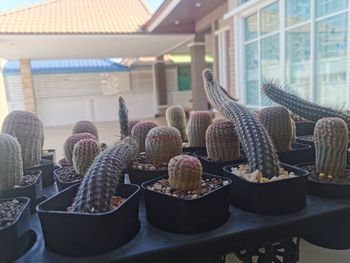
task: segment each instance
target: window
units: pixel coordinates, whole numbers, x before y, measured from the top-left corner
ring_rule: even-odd
[[[191,70],[190,65],[179,65],[178,68],[178,90],[181,91],[185,91],[190,90],[192,89],[191,76]]]
[[[222,29],[216,32],[217,37],[218,55],[218,64],[219,82],[222,86],[224,89],[228,90],[229,86],[229,51],[228,53],[229,47],[229,30],[227,29],[222,30]]]

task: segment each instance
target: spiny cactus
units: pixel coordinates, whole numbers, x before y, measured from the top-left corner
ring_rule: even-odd
[[[16,138],[19,143],[21,147],[21,151],[24,169],[31,168],[39,164],[41,160],[44,141],[43,123],[39,120],[35,114],[29,112],[23,111],[14,111],[8,114],[3,123],[1,132],[11,135]]]
[[[202,183],[201,181],[202,177],[202,167],[200,162],[197,158],[187,155],[179,155],[170,159],[168,166],[169,180],[169,184],[172,189],[180,191],[189,191],[200,190]]]
[[[235,102],[219,84],[213,78],[212,72],[208,69],[203,71],[203,76],[205,83],[205,90],[210,103],[228,119],[235,123],[238,128],[237,131],[244,150],[247,156],[251,171],[259,170],[266,178],[271,178],[274,176],[278,176],[279,172],[279,160],[273,143],[266,130],[263,126],[253,115],[247,108]]]
[[[209,158],[214,161],[229,161],[238,159],[240,155],[240,144],[239,140],[234,123],[226,119],[219,119],[214,121],[208,128],[206,132],[206,146],[208,157]]]
[[[131,131],[134,126],[139,123],[141,122],[138,120],[130,120],[128,124],[128,134],[131,135]]]
[[[336,177],[340,177],[344,176],[347,158],[348,134],[348,129],[345,122],[342,119],[335,117],[321,119],[316,123],[314,131],[314,140],[316,155],[316,169],[318,173],[322,173]]]
[[[290,151],[291,149],[292,132],[292,128],[291,119],[289,111],[285,108],[280,106],[275,106],[273,107],[268,107],[263,109],[259,112],[258,117],[259,121],[263,124],[269,135],[277,151],[277,152],[281,152]]]
[[[129,134],[129,130],[128,126],[129,124],[128,115],[128,111],[124,98],[121,96],[119,96],[119,112],[118,110],[120,128],[121,138],[122,139],[128,136]]]
[[[181,135],[179,131],[175,128],[171,127],[153,127],[148,133],[145,140],[145,148],[146,156],[150,163],[159,165],[164,163],[168,163],[171,158],[182,153],[182,144]]]
[[[89,133],[95,136],[97,141],[98,139],[98,132],[97,128],[93,122],[84,120],[85,121],[78,121],[74,126],[72,132],[72,134],[85,133]]]
[[[262,90],[264,94],[272,100],[281,105],[285,107],[294,113],[308,120],[315,122],[322,118],[329,117],[338,117],[344,120],[349,128],[350,126],[350,116],[340,111],[318,105],[307,101],[302,99],[297,96],[290,94],[283,90],[283,86],[281,86],[279,82],[275,80],[267,80],[262,83]]]
[[[197,111],[196,112],[192,112],[190,116],[187,128],[188,142],[188,146],[191,147],[205,147],[206,142],[205,141],[205,134],[207,129],[212,122],[212,118],[208,111]]]
[[[138,123],[132,128],[131,132],[131,136],[136,140],[138,147],[138,152],[144,152],[145,150],[145,140],[148,133],[151,129],[158,126],[156,123],[149,121],[143,121],[139,123]]]
[[[77,194],[72,205],[73,212],[94,213],[98,213],[110,211],[111,207],[111,198],[115,195],[119,182],[119,178],[129,162],[135,159],[137,154],[137,144],[133,138],[128,137],[102,152],[94,161],[88,170],[80,186]]]
[[[186,141],[187,140],[186,129],[186,117],[185,112],[182,106],[178,105],[174,105],[169,107],[168,107],[166,111],[166,118],[168,126],[173,127],[179,130],[180,133],[182,138],[182,141]]]
[[[292,129],[291,140],[292,143],[296,143],[296,124],[292,117],[291,118],[291,125]]]
[[[73,153],[74,145],[79,141],[83,139],[92,139],[96,141],[97,141],[96,137],[90,133],[77,133],[79,134],[74,134],[67,138],[64,145],[64,153],[65,159],[68,163],[72,164]]]
[[[84,175],[96,157],[100,152],[101,150],[99,144],[93,139],[82,139],[75,144],[73,150],[73,159],[72,157],[73,166],[76,172],[80,175]]]
[[[15,138],[10,135],[6,134],[0,134],[0,191],[14,188],[15,185],[19,185],[21,183],[23,176],[23,166],[21,154],[21,148],[18,142]]]

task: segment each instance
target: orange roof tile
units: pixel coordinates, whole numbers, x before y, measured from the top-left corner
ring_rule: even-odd
[[[151,13],[143,0],[50,0],[43,3],[4,13],[0,13],[0,34],[93,34],[91,33],[100,34],[133,33],[143,31],[143,26],[147,20],[151,17]]]

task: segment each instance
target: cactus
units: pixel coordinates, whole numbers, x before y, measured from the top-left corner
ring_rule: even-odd
[[[145,150],[145,140],[148,133],[151,129],[158,126],[156,123],[149,121],[145,121],[138,123],[132,128],[131,132],[131,136],[136,140],[138,147],[138,152],[144,152]]]
[[[289,111],[285,108],[280,106],[275,106],[273,107],[268,107],[263,109],[259,112],[258,117],[259,121],[263,124],[269,135],[277,151],[277,152],[281,152],[290,151],[291,149],[292,132],[292,128],[291,119]]]
[[[139,123],[141,122],[138,120],[130,120],[128,124],[128,134],[131,135],[131,131],[134,126]]]
[[[191,191],[200,190],[202,183],[202,167],[200,162],[197,158],[187,155],[179,155],[171,158],[168,165],[169,179],[169,183],[170,187],[174,190],[181,191]]]
[[[292,143],[296,143],[296,124],[293,118],[291,116],[291,125],[292,129],[291,140]]]
[[[214,161],[229,161],[238,159],[240,155],[240,144],[238,136],[235,127],[234,123],[228,120],[224,119],[219,119],[214,121],[208,128],[206,132],[206,146],[208,157],[209,158]]]
[[[316,171],[319,173],[323,173],[326,175],[330,175],[334,177],[340,177],[344,176],[347,158],[348,133],[348,129],[346,124],[341,118],[334,117],[320,119],[316,124],[314,131],[314,140],[316,155]]]
[[[96,137],[90,133],[77,133],[79,134],[74,134],[67,138],[64,145],[64,153],[65,159],[68,163],[72,164],[73,153],[74,145],[79,141],[83,139],[92,139],[96,141],[97,141]]]
[[[206,144],[205,139],[205,134],[207,129],[212,122],[212,118],[208,111],[197,111],[196,112],[192,112],[191,116],[190,116],[187,129],[188,139],[188,146],[191,147],[205,147]]]
[[[237,125],[237,131],[244,150],[246,154],[252,172],[258,170],[267,178],[271,178],[279,175],[279,160],[274,146],[265,128],[247,108],[239,104],[231,97],[227,93],[213,78],[212,73],[209,69],[203,71],[203,76],[205,84],[205,90],[210,103],[228,119]]]
[[[75,212],[94,213],[98,213],[110,211],[111,207],[111,198],[115,195],[119,182],[119,178],[129,162],[135,159],[137,154],[137,144],[133,138],[128,137],[102,152],[93,162],[83,179],[72,205],[72,210]]]
[[[186,141],[187,140],[186,129],[186,117],[185,112],[182,106],[178,105],[174,105],[167,108],[166,113],[166,117],[167,123],[169,127],[173,127],[179,130],[179,131],[181,135],[182,141]]]
[[[19,185],[21,183],[23,176],[23,166],[21,153],[21,149],[20,145],[16,139],[10,135],[6,134],[0,134],[0,191],[14,188],[15,185]]]
[[[153,164],[160,165],[164,163],[168,163],[171,158],[182,153],[182,141],[180,132],[176,128],[172,127],[153,127],[148,133],[145,140],[145,150],[147,159]]]
[[[89,121],[80,121],[76,123],[73,128],[72,133],[73,134],[85,133],[89,133],[95,136],[96,140],[98,140],[98,132],[97,128],[94,123],[93,123]]]
[[[41,160],[44,141],[43,123],[39,120],[35,114],[29,112],[23,111],[14,111],[8,114],[3,123],[1,132],[11,135],[16,138],[21,147],[21,151],[24,170],[25,169],[31,168],[39,164]]]
[[[121,96],[119,96],[119,109],[118,113],[119,117],[119,121],[120,129],[121,139],[123,139],[128,136],[129,136],[129,128],[128,111],[124,98]]]
[[[80,175],[84,175],[96,157],[100,152],[101,150],[99,144],[93,139],[82,139],[75,144],[73,150],[73,159],[72,157],[73,166],[76,172]]]

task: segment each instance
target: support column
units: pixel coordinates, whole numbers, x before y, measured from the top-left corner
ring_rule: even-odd
[[[25,110],[31,112],[36,113],[37,111],[35,94],[33,82],[31,66],[30,61],[29,59],[21,59],[20,62],[20,68],[22,87],[24,99],[24,106]]]
[[[235,69],[236,71],[235,64],[235,49],[234,28],[234,24],[233,19],[230,20],[232,20],[230,24],[229,33],[229,46],[228,50],[229,56],[229,89],[228,87],[229,94],[235,97],[237,96],[236,83],[236,78]]]
[[[167,96],[166,75],[166,71],[164,59],[164,56],[159,56],[161,57],[157,57],[157,59],[154,65],[154,81],[155,85],[156,95],[157,111],[158,109],[157,115],[160,116],[164,116],[165,114],[166,108],[168,107],[167,102]]]

